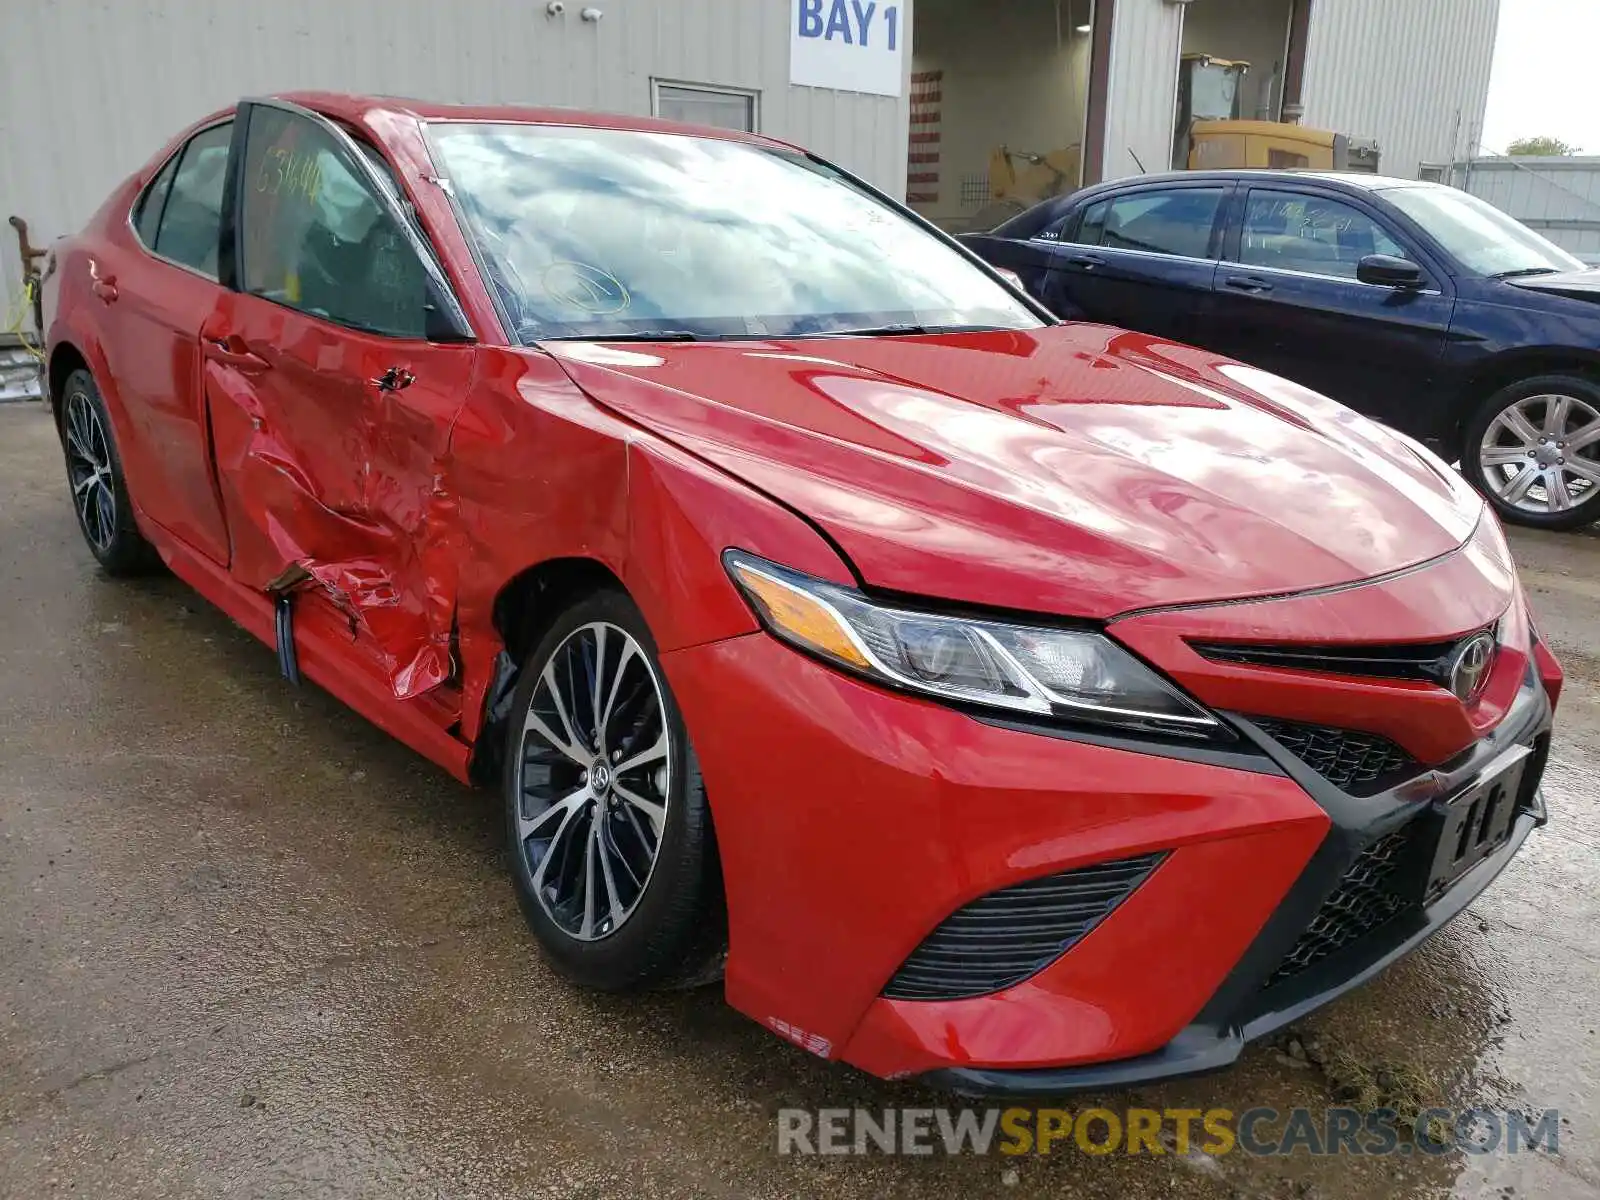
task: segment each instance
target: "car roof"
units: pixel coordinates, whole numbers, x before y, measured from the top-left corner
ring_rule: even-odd
[[[1278,181],[1288,183],[1312,181],[1370,191],[1378,191],[1404,187],[1437,188],[1445,185],[1422,181],[1375,175],[1368,172],[1294,169],[1228,168],[1224,169],[1177,171],[1130,176],[1104,182],[1085,188],[1084,192],[1108,190],[1129,186],[1171,182],[1234,181]]]
[[[635,116],[568,108],[509,105],[475,105],[446,103],[411,98],[318,91],[276,93],[276,98],[371,129],[376,127],[373,119],[389,114],[407,116],[422,122],[472,122],[601,128],[640,132],[670,133],[789,149],[796,148],[778,140],[738,131]]]

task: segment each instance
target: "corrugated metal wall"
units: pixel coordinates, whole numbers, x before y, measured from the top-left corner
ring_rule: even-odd
[[[863,175],[893,195],[904,194],[908,100],[789,86],[789,0],[567,0],[563,17],[548,17],[542,0],[46,0],[0,0],[0,218],[15,213],[29,219],[38,242],[78,228],[114,185],[183,125],[244,95],[301,88],[373,92],[444,100],[554,104],[648,115],[653,77],[758,90],[761,131],[805,146]],[[20,275],[15,245],[2,225],[5,292],[13,296]],[[599,24],[579,20],[586,4],[603,10]],[[902,0],[909,47],[912,0]]]
[[[1590,259],[1600,256],[1600,157],[1533,158],[1481,159],[1457,165],[1452,181],[1523,222],[1570,252]]]
[[[1106,138],[1103,178],[1110,179],[1142,173],[1170,169],[1177,89],[1177,67],[1183,20],[1183,6],[1164,0],[1118,0],[1114,8],[1107,97]]]
[[[1501,0],[1315,0],[1310,26],[1304,87],[1305,125],[1380,139],[1380,173],[1415,179],[1421,163],[1447,164],[1472,152],[1482,127]]]

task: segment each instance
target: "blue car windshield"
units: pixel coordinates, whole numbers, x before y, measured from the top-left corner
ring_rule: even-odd
[[[832,169],[797,153],[713,137],[569,126],[493,123],[436,123],[429,128],[435,159],[447,177],[487,278],[517,339],[689,336],[753,338],[838,334],[858,330],[1032,329],[1046,323],[1024,301],[965,256]]]
[[[1564,272],[1586,269],[1583,262],[1480,198],[1448,186],[1411,186],[1386,189],[1380,194],[1429,233],[1469,271],[1485,276]]]

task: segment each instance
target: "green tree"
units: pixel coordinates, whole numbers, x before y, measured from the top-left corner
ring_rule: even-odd
[[[1519,138],[1509,144],[1506,153],[1511,156],[1569,156],[1579,153],[1579,148],[1558,138],[1545,136]]]

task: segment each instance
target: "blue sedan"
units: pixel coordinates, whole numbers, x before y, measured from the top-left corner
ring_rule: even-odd
[[[1600,520],[1600,273],[1487,204],[1453,187],[1360,174],[1231,170],[1145,176],[1104,184],[1043,202],[987,233],[962,239],[988,262],[1015,272],[1033,295],[1062,316],[1108,323],[1215,350],[1297,381],[1427,442],[1462,469],[1507,521],[1565,529]]]

